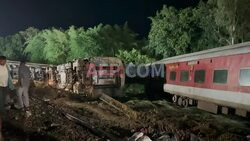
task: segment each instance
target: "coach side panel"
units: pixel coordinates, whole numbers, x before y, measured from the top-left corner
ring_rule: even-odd
[[[171,64],[166,64],[167,70],[167,75],[166,80],[167,82],[164,86],[164,91],[170,93],[192,98],[194,99],[212,102],[223,106],[227,106],[237,108],[245,109],[250,111],[250,60],[250,54],[242,54],[240,55],[235,55],[208,59],[198,60],[187,62],[182,62]]]

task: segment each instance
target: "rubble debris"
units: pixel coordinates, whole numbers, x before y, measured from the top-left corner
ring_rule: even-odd
[[[153,141],[147,136],[143,136],[137,140],[135,141]]]
[[[134,133],[129,139],[128,137],[128,141],[136,141],[137,140],[145,134],[141,132],[138,132]]]
[[[160,137],[156,140],[159,141],[170,141],[171,139],[172,138],[168,135],[164,135]]]
[[[31,104],[30,111],[32,112],[32,116],[28,118],[16,109],[11,109],[9,112],[9,121],[12,124],[5,124],[3,131],[3,136],[8,140],[15,141],[44,139],[56,141],[59,140],[77,140],[92,141],[109,139],[112,141],[127,141],[127,137],[131,137],[137,130],[144,134],[139,136],[147,135],[152,141],[169,141],[189,141],[193,133],[193,141],[202,136],[202,140],[218,140],[223,141],[246,140],[246,136],[250,133],[250,122],[248,121],[231,117],[229,118],[222,116],[212,114],[192,108],[181,109],[170,103],[164,100],[150,101],[143,102],[141,100],[126,102],[129,106],[105,95],[99,96],[103,100],[83,98],[78,99],[79,95],[56,90],[49,87],[43,87],[43,89],[35,88],[35,92],[31,97]],[[68,114],[66,117],[59,111],[51,107],[50,104],[63,111]],[[135,112],[136,121],[132,119]]]
[[[87,128],[88,129],[93,133],[101,138],[107,138],[111,140],[112,141],[117,141],[118,139],[118,138],[108,133],[107,133],[101,129],[98,128],[90,125],[89,123],[80,119],[69,114],[65,114],[66,117],[70,120],[80,124],[81,125]]]
[[[103,93],[102,93],[99,99],[106,103],[107,104],[111,106],[117,110],[123,113],[129,118],[134,119],[136,120],[137,118],[137,113],[130,108],[126,105],[121,103],[121,102],[118,101]]]
[[[192,133],[190,135],[190,141],[199,141],[200,140],[198,136]]]
[[[247,137],[246,135],[247,141],[250,141],[250,135],[248,135]]]
[[[0,141],[4,141],[2,134],[1,132],[0,135]]]
[[[168,134],[164,135],[163,135],[156,140],[157,141],[178,141],[178,138],[177,140],[176,135],[172,136]]]
[[[126,140],[128,141],[153,141],[147,136],[143,134],[145,133],[141,132],[138,132],[134,133],[131,137]]]

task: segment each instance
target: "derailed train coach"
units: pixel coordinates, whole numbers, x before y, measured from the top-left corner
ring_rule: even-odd
[[[69,91],[80,94],[88,94],[98,92],[104,92],[108,94],[113,96],[117,96],[122,95],[122,86],[123,88],[125,82],[125,78],[124,67],[122,62],[120,59],[113,57],[93,57],[95,58],[84,59],[80,59],[69,62],[65,64],[59,65],[57,67],[57,86],[59,89],[63,89],[67,91]]]
[[[55,66],[53,65],[46,64],[30,63],[25,64],[28,66],[31,72],[32,79],[36,81],[46,81],[50,83],[51,83],[53,79],[53,84],[55,79],[54,76],[53,78],[55,71]],[[10,70],[12,78],[14,79],[18,79],[18,70],[20,63],[19,61],[12,61],[8,60],[7,63],[8,66]]]
[[[186,107],[190,105],[197,105],[201,109],[211,112],[215,113],[232,114],[240,115],[245,117],[249,115],[250,109],[250,42],[245,43],[222,47],[194,53],[183,55],[165,59],[155,63],[166,65],[166,78],[164,86],[164,91],[172,95],[173,102]]]
[[[45,82],[51,86],[56,88],[75,93],[82,94],[92,94],[96,92],[103,92],[110,95],[114,96],[118,96],[122,95],[122,89],[124,85],[125,81],[125,76],[123,63],[120,59],[113,57],[93,57],[95,58],[84,59],[80,59],[68,62],[69,63],[58,65],[58,66],[46,64],[29,63],[25,64],[30,68],[32,77],[36,81]],[[20,63],[19,61],[9,61],[9,59],[7,63],[11,71],[11,74],[14,79],[18,79],[18,70]]]

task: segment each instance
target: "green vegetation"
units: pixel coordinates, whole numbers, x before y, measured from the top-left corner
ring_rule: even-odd
[[[4,37],[0,37],[0,54],[6,56],[11,60],[15,60],[26,59],[32,62],[57,64],[64,63],[70,60],[81,58],[87,58],[97,56],[115,56],[120,58],[126,63],[148,63],[154,61],[154,59],[159,59],[207,49],[227,45],[250,41],[250,1],[244,0],[210,0],[205,3],[201,1],[196,7],[190,7],[183,9],[177,9],[173,7],[164,6],[162,10],[157,12],[155,17],[150,17],[152,22],[150,32],[147,40],[141,38],[133,31],[129,28],[127,22],[123,25],[106,25],[100,24],[92,28],[87,29],[83,27],[79,28],[72,26],[67,29],[59,29],[55,28],[40,30],[31,27],[14,35]]]
[[[116,57],[120,58],[122,60],[127,64],[131,63],[138,64],[142,64],[151,63],[155,61],[155,59],[151,58],[146,55],[142,55],[140,51],[133,48],[131,51],[123,50],[119,50],[117,54],[116,53]]]
[[[152,26],[151,30],[149,34],[149,44],[145,47],[153,55],[159,56],[158,59],[164,57],[168,57],[188,53],[207,49],[227,45],[234,44],[246,41],[249,41],[250,33],[250,8],[249,10],[250,1],[242,0],[210,0],[206,3],[202,2],[201,1],[197,7],[178,10],[172,7],[164,6],[162,10],[155,15],[157,16],[149,18],[152,20]]]
[[[141,48],[144,46],[144,42],[138,39],[138,35],[134,32],[125,24],[122,26],[114,25],[116,26],[104,25],[101,24],[93,28],[86,29],[82,28],[78,28],[71,26],[68,30],[56,29],[55,28],[43,30],[39,32],[32,38],[30,38],[26,41],[27,45],[25,52],[28,56],[32,62],[46,62],[50,63],[57,64],[63,63],[70,60],[81,58],[87,58],[97,56],[114,56],[119,53],[119,50],[126,50],[130,51],[134,48]]]

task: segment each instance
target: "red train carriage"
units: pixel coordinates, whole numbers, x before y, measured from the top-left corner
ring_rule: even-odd
[[[222,113],[227,114],[231,111],[238,115],[247,116],[247,113],[250,112],[250,42],[244,43],[235,45],[212,49],[195,53],[169,58],[168,58],[157,63],[162,63],[166,64],[166,82],[164,86],[164,91],[173,95],[173,101],[178,103],[180,105],[186,106],[198,103],[198,108],[209,111],[214,113],[218,113],[218,111],[222,111]]]

